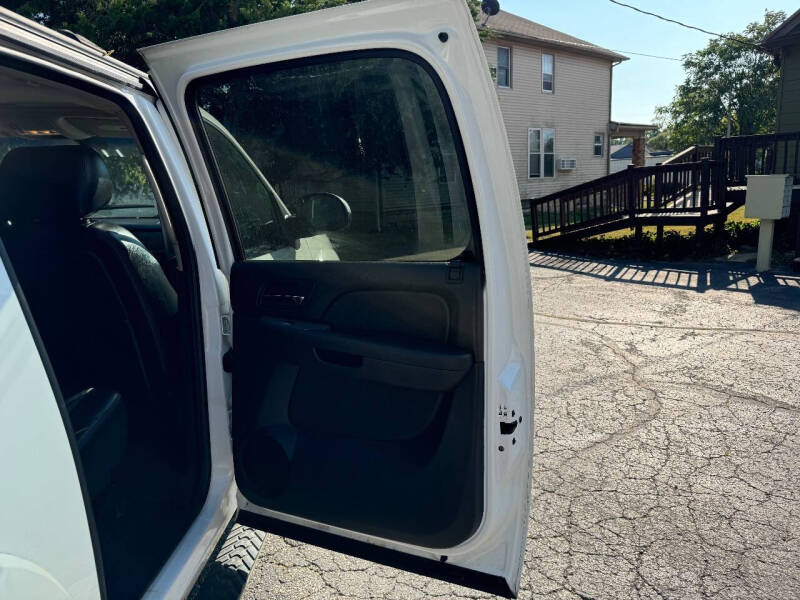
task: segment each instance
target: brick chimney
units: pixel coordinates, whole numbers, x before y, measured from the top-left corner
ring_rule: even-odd
[[[646,166],[646,141],[644,136],[633,137],[632,164],[638,167]]]

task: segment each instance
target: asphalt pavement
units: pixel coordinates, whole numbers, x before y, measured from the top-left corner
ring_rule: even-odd
[[[536,354],[536,432],[532,503],[521,598],[606,599],[649,598],[800,599],[800,276],[789,274],[758,275],[745,265],[598,261],[536,252],[530,256],[534,301]],[[412,598],[486,598],[492,596],[267,534],[241,598],[247,599]]]

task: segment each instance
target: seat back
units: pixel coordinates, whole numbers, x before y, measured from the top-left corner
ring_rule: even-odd
[[[152,409],[163,402],[168,370],[160,328],[169,329],[167,324],[177,310],[177,296],[155,260],[132,234],[121,228],[105,227],[87,221],[86,216],[106,205],[111,198],[113,187],[104,160],[89,147],[75,146],[24,147],[11,150],[0,164],[0,236],[7,248],[13,266],[28,301],[65,397],[93,387],[119,391],[129,408],[130,420],[152,418]]]

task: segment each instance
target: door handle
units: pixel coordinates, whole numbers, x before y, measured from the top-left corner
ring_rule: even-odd
[[[275,294],[265,293],[261,295],[259,304],[270,304],[274,305],[277,304],[284,305],[301,306],[305,300],[305,296],[301,295],[287,294]]]

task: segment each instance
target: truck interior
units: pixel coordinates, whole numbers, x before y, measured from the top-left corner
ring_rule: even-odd
[[[88,92],[5,67],[0,67],[0,238],[28,307],[68,414],[95,523],[108,597],[113,600],[140,597],[198,514],[208,486],[208,452],[196,309],[196,275],[191,247],[182,237],[178,213],[164,219],[166,207],[130,122],[119,105]]]

